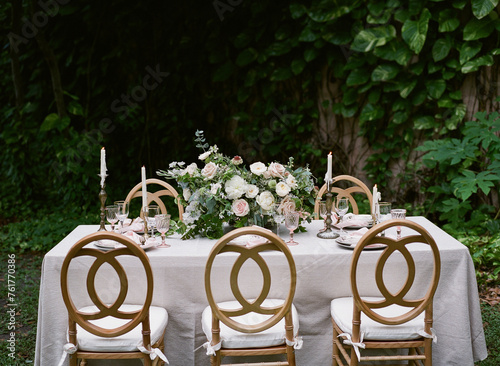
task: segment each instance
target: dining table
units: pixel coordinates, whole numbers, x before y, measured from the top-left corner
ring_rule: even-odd
[[[169,318],[165,339],[165,354],[171,366],[210,365],[210,359],[202,345],[206,341],[201,322],[201,315],[208,303],[205,293],[204,274],[207,259],[217,240],[200,237],[184,241],[177,233],[166,238],[170,248],[151,248],[146,251],[153,270],[154,290],[152,305],[164,307],[168,312]],[[351,296],[350,267],[353,250],[337,243],[336,239],[321,239],[317,235],[324,225],[323,220],[314,220],[304,225],[305,231],[295,232],[294,239],[300,244],[289,247],[296,265],[297,275],[296,291],[293,302],[299,315],[299,334],[303,340],[302,348],[296,350],[297,365],[331,365],[332,343],[332,325],[330,313],[330,303],[333,298]],[[461,365],[466,366],[487,358],[487,353],[474,265],[468,248],[425,217],[413,216],[406,219],[422,225],[435,240],[439,249],[441,264],[441,273],[433,304],[434,323],[433,328],[438,341],[433,344],[433,366]],[[57,366],[63,354],[63,347],[67,342],[68,315],[61,293],[60,281],[61,267],[67,253],[76,242],[87,235],[98,231],[100,225],[79,225],[44,256],[41,273],[35,362],[35,366]],[[431,273],[432,253],[427,245],[415,243],[408,246],[417,267],[415,283],[416,292],[425,291]],[[401,278],[405,278],[406,263],[403,257],[394,252],[384,269],[384,278],[388,278],[389,286],[401,286]],[[378,290],[367,269],[376,262],[381,250],[368,250],[361,254],[367,271],[360,276],[366,279],[359,291],[367,296],[377,296]],[[89,360],[87,365],[142,365],[140,360],[119,361],[105,360]],[[85,266],[76,266],[72,269],[75,279],[86,277]],[[130,285],[136,284],[140,287],[144,280],[142,276],[134,273],[128,280]],[[110,267],[99,269],[101,277],[111,276],[114,270]],[[89,305],[84,294],[79,299],[77,291],[74,296],[84,306]],[[284,240],[288,240],[288,232],[283,225],[279,233]],[[132,292],[126,298],[132,302],[138,300]],[[275,275],[287,269],[278,265]],[[385,235],[397,235],[390,228]],[[408,235],[407,229],[403,228],[401,235]],[[274,291],[280,292],[279,281]],[[263,253],[263,257],[275,255]],[[258,292],[259,281],[255,285]],[[69,365],[67,358],[64,365]]]

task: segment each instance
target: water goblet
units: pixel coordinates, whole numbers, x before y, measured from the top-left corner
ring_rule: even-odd
[[[339,217],[339,223],[341,223],[343,219],[343,216],[348,212],[349,206],[349,199],[345,197],[337,197],[336,199],[335,210]],[[343,231],[342,225],[340,231],[343,232],[344,230]]]
[[[114,231],[114,227],[115,225],[118,221],[117,212],[118,210],[118,206],[114,205],[109,205],[111,206],[106,206],[105,210],[106,212],[106,217],[107,221],[111,224],[111,231],[115,232]]]
[[[123,201],[115,201],[114,203],[117,207],[117,215],[116,215],[121,224],[121,229],[123,232],[124,222],[128,217],[129,213],[129,202]]]
[[[299,243],[293,240],[293,233],[295,229],[297,229],[299,222],[299,213],[294,211],[290,211],[285,214],[285,225],[288,229],[290,233],[290,240],[285,243],[290,246],[294,245],[298,245]]]
[[[148,226],[151,230],[151,237],[154,237],[154,231],[155,217],[156,215],[161,213],[158,205],[150,205],[144,208],[144,217],[146,221]]]
[[[326,230],[326,220],[327,216],[326,201],[321,201],[319,204],[319,214],[322,219],[323,217],[324,223],[324,228],[319,230],[319,232],[322,232]]]
[[[379,202],[378,204],[377,223],[380,223],[387,220],[391,218],[391,203],[387,202]],[[381,236],[385,236],[385,231],[383,231],[382,233],[381,231]]]
[[[391,218],[394,219],[406,219],[406,209],[393,209],[389,212],[391,212]],[[397,226],[396,228],[397,236],[398,241],[401,237],[401,226]]]
[[[279,236],[279,229],[280,225],[284,222],[285,218],[285,216],[281,213],[277,211],[276,210],[273,214],[273,219],[277,225],[277,236]]]
[[[165,240],[165,235],[168,230],[169,230],[170,222],[171,215],[167,214],[159,214],[155,215],[155,225],[157,230],[160,234],[162,239],[161,244],[156,247],[161,248],[167,248],[171,246],[171,245],[166,243]]]

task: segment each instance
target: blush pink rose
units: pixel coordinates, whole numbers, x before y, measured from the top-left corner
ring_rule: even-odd
[[[212,162],[211,162],[207,164],[206,164],[201,173],[205,178],[210,179],[214,177],[217,172],[217,168],[218,168],[216,164]]]
[[[276,177],[283,177],[285,173],[285,168],[282,164],[276,163],[274,162],[269,165],[268,170],[271,176]]]
[[[232,209],[232,210],[236,216],[242,217],[247,215],[249,213],[250,209],[249,205],[247,201],[243,199],[238,199],[234,201],[233,200]]]

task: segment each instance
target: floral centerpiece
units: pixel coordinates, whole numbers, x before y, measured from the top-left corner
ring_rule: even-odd
[[[308,167],[293,169],[293,157],[286,166],[276,162],[268,164],[257,162],[250,165],[248,171],[240,156],[228,157],[219,152],[217,147],[206,144],[202,131],[197,131],[195,140],[203,151],[199,156],[204,165],[201,169],[194,163],[187,165],[183,162],[172,162],[167,171],[160,171],[156,173],[169,179],[175,179],[183,192],[181,200],[185,208],[182,222],[178,223],[178,228],[184,239],[199,235],[217,239],[223,235],[223,225],[227,224],[237,227],[249,226],[254,224],[264,226],[274,212],[299,211],[302,220],[310,221],[314,206],[316,192],[312,175]]]

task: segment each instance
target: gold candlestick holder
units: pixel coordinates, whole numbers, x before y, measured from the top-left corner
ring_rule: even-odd
[[[339,237],[339,234],[333,230],[332,225],[332,207],[333,203],[332,194],[332,182],[327,182],[326,205],[326,227],[324,231],[317,233],[317,237],[324,239],[334,239]]]
[[[148,231],[149,231],[147,223],[146,213],[144,212],[144,208],[142,208],[141,211],[142,211],[142,215],[144,224],[144,239],[146,240],[150,238]]]
[[[105,227],[105,217],[106,219],[105,205],[107,198],[107,194],[105,190],[105,182],[101,187],[99,194],[99,199],[101,204],[100,211],[100,226],[98,230],[99,231],[107,231]]]

